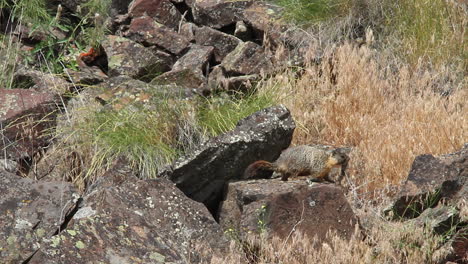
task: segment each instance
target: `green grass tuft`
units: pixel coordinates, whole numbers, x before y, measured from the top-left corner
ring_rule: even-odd
[[[288,20],[300,25],[307,25],[326,20],[343,14],[343,10],[347,10],[344,7],[348,4],[349,0],[274,0],[273,2],[284,8],[284,17]]]
[[[248,116],[255,112],[267,107],[274,105],[276,100],[275,99],[274,92],[272,89],[256,93],[254,92],[248,94],[244,96],[230,97],[227,96],[223,97],[214,97],[205,99],[198,111],[198,121],[200,126],[207,131],[208,134],[215,136],[226,132],[234,128],[239,120]]]

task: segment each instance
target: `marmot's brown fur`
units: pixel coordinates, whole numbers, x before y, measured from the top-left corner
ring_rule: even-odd
[[[328,177],[329,173],[333,167],[346,166],[349,159],[347,155],[336,150],[327,150],[320,148],[306,145],[302,145],[285,149],[276,161],[271,163],[267,161],[261,160],[255,162],[248,166],[244,173],[244,178],[254,178],[260,170],[274,171],[280,174],[283,181],[287,181],[291,177],[304,176],[308,175],[315,180],[326,181],[334,182]]]

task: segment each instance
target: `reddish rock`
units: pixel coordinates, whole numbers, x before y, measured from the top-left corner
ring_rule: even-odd
[[[192,10],[194,19],[197,24],[206,25],[206,26],[218,29],[236,23],[236,21],[242,20],[243,16],[244,9],[249,6],[256,1],[250,0],[238,0],[234,1],[230,0],[198,0],[193,2]]]
[[[245,42],[240,44],[230,53],[225,57],[221,63],[221,65],[224,69],[227,75],[246,75],[264,73],[270,73],[273,69],[273,65],[268,55],[264,52],[262,47],[252,42]]]
[[[195,30],[195,42],[200,45],[209,46],[214,46],[214,56],[217,63],[221,62],[225,56],[235,49],[241,42],[241,40],[233,36],[211,28],[205,26]]]
[[[68,215],[77,205],[79,196],[75,188],[70,183],[60,182],[37,182],[31,179],[19,177],[16,175],[0,170],[0,257],[3,263],[25,263],[28,258],[38,250],[43,240],[50,238],[57,233]]]
[[[189,48],[191,49],[175,63],[172,69],[173,70],[192,69],[201,72],[205,72],[208,64],[213,55],[214,48],[209,46],[193,45]]]
[[[152,18],[156,21],[174,30],[177,30],[182,17],[180,13],[175,7],[171,1],[167,0],[134,0],[129,7],[129,12],[133,17],[148,16]]]
[[[51,129],[55,126],[56,118],[57,104],[61,101],[58,97],[51,93],[37,92],[32,90],[22,89],[0,89],[0,124],[2,131],[2,140],[0,140],[0,157],[16,160],[28,157],[32,157],[39,149],[48,145],[52,136]],[[6,157],[3,156],[6,152]]]
[[[172,65],[172,61],[171,56],[163,52],[156,53],[149,49],[135,42],[125,38],[117,36],[110,35],[101,43],[107,55],[108,59],[109,76],[126,75],[135,78],[151,80],[153,76],[169,70]]]
[[[167,179],[139,180],[126,164],[118,164],[89,189],[89,195],[84,197],[82,206],[75,214],[65,230],[56,236],[44,241],[40,251],[31,259],[30,264],[48,263],[52,264],[57,263],[188,263],[210,263],[210,258],[214,256],[219,257],[227,251],[228,243],[220,227],[202,204],[190,200]]]
[[[188,39],[182,35],[167,27],[163,25],[158,23],[151,18],[146,16],[133,19],[130,25],[129,30],[125,33],[127,37],[140,43],[146,46],[156,46],[169,52],[175,55],[179,55],[188,48],[190,43]]]
[[[249,233],[266,233],[269,237],[278,236],[283,239],[288,238],[294,232],[300,232],[306,235],[311,239],[316,235],[320,242],[326,240],[327,232],[334,231],[344,239],[349,239],[354,233],[358,221],[343,193],[339,187],[331,184],[316,184],[309,186],[305,180],[296,180],[285,182],[278,179],[262,180],[244,181],[229,183],[226,198],[221,207],[219,217],[221,226],[229,232],[239,232],[244,239]]]

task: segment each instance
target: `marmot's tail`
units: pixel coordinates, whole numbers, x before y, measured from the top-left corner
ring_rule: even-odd
[[[263,160],[259,160],[249,165],[244,172],[243,178],[245,179],[256,178],[259,173],[260,170],[267,171],[274,171],[278,170],[276,164]]]

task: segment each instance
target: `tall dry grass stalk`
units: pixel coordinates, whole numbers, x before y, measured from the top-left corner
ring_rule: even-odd
[[[422,65],[415,69],[396,62],[389,56],[379,54],[365,45],[360,47],[355,44],[347,43],[336,48],[329,48],[325,51],[320,63],[307,66],[303,75],[298,77],[291,73],[282,74],[264,82],[261,89],[278,89],[279,101],[285,104],[291,111],[298,124],[292,144],[308,144],[317,143],[353,147],[348,174],[356,185],[364,185],[363,190],[368,191],[399,182],[405,178],[412,162],[417,155],[428,153],[435,155],[457,151],[468,139],[468,91],[465,86],[467,81],[460,78],[460,72],[452,72],[446,68],[428,69]],[[317,53],[312,49],[311,54]]]

